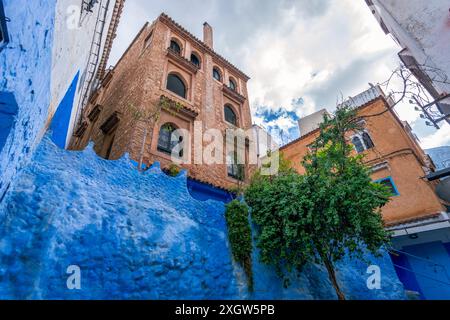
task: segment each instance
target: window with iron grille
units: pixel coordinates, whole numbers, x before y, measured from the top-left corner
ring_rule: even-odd
[[[351,141],[354,146],[357,153],[361,153],[367,150],[371,149],[375,147],[374,143],[370,135],[367,131],[363,131],[351,137]]]
[[[82,122],[82,123],[74,133],[74,136],[80,138],[83,136],[86,131],[88,127],[88,123],[85,121]]]
[[[98,118],[102,110],[102,106],[98,105],[96,105],[91,111],[88,116],[88,118],[92,123],[96,121]]]
[[[183,136],[179,135],[176,131],[178,129],[174,124],[170,123],[164,123],[160,128],[158,140],[158,145],[157,147],[158,151],[171,155],[173,154],[173,150],[178,144],[183,142]],[[183,150],[181,150],[178,155],[181,159],[183,156]]]
[[[229,88],[234,91],[238,90],[237,89],[237,86],[235,81],[233,79],[229,79]]]
[[[83,0],[82,3],[82,10],[83,12],[87,12],[92,13],[93,11],[93,9],[98,2],[100,0]]]
[[[200,60],[196,54],[192,53],[191,56],[191,57],[190,61],[199,68],[200,68]]]
[[[229,123],[235,125],[233,126],[237,126],[238,125],[237,121],[237,117],[236,114],[233,109],[229,104],[228,104],[224,106],[224,108],[225,120]]]
[[[175,40],[171,40],[170,45],[170,50],[171,50],[176,53],[180,55],[181,55],[181,48],[180,44],[176,41]]]
[[[8,20],[5,15],[3,4],[3,0],[0,0],[0,51],[4,50],[3,49],[9,41],[9,35],[8,37],[7,27],[6,23]]]
[[[185,94],[187,93],[186,86],[183,81],[178,75],[174,74],[169,74],[167,81],[167,89],[181,97],[186,99],[187,95]]]

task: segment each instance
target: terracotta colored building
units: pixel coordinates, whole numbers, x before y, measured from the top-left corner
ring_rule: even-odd
[[[190,144],[189,152],[180,153],[180,157],[191,157],[191,163],[182,165],[193,179],[227,189],[232,188],[249,178],[252,166],[246,164],[239,166],[234,163],[208,164],[202,163],[202,154],[194,149],[194,136],[212,128],[219,129],[224,136],[227,129],[250,129],[252,124],[247,89],[248,76],[213,50],[213,31],[210,25],[205,22],[203,42],[198,39],[166,15],[162,14],[152,23],[147,23],[142,29],[117,64],[104,77],[99,89],[93,94],[71,142],[71,149],[83,149],[90,140],[94,141],[96,153],[107,159],[117,159],[127,152],[133,160],[145,166],[149,166],[156,161],[160,162],[163,169],[171,166],[172,137],[174,129],[184,129],[192,135],[190,141],[180,138],[183,143]],[[223,159],[234,158],[234,155],[227,154],[224,147]],[[248,158],[248,138],[245,153]],[[204,147],[209,143],[203,142]]]
[[[435,193],[435,185],[427,181],[425,177],[434,170],[434,165],[429,157],[419,145],[417,139],[406,122],[402,122],[389,106],[389,102],[379,87],[374,87],[351,99],[351,103],[358,109],[358,116],[363,116],[380,114],[376,116],[363,118],[364,131],[348,133],[348,141],[354,145],[355,152],[365,154],[365,162],[372,170],[373,181],[378,181],[391,187],[394,195],[391,201],[382,210],[387,226],[392,227],[419,220],[439,217],[446,211],[440,200]],[[301,161],[308,152],[308,146],[312,144],[319,134],[318,123],[322,117],[324,110],[300,120],[301,137],[280,149],[284,155],[286,159],[290,160],[297,171],[303,173],[304,169],[301,165]]]

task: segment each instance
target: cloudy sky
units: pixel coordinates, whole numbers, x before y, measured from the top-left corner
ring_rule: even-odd
[[[340,97],[353,96],[367,89],[369,82],[374,84],[386,80],[399,62],[397,55],[399,48],[392,39],[384,34],[363,0],[154,0],[127,0],[110,61],[111,65],[117,61],[146,21],[153,21],[162,12],[166,13],[200,39],[203,33],[202,25],[206,20],[214,29],[214,49],[251,77],[248,86],[254,123],[262,125],[284,143],[299,136],[296,119],[323,108],[332,111]],[[450,126],[446,125],[439,132],[426,127],[410,105],[401,105],[396,108],[401,118],[410,122],[425,148],[450,144]]]

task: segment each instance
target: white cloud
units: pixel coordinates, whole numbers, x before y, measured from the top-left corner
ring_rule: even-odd
[[[441,128],[433,133],[421,139],[421,145],[424,149],[428,149],[437,147],[442,146],[450,146],[450,125],[446,123],[442,123]]]
[[[323,108],[333,110],[340,95],[346,97],[355,95],[367,89],[369,83],[384,82],[399,63],[397,55],[399,48],[390,37],[385,35],[363,0],[279,0],[211,0],[207,2],[200,0],[155,0],[151,1],[139,0],[127,0],[110,61],[115,63],[145,22],[154,20],[161,12],[166,12],[197,37],[202,38],[202,22],[207,21],[214,27],[214,42],[215,50],[239,67],[252,78],[249,83],[250,100],[255,123],[267,126],[278,126],[287,131],[296,126],[296,121],[285,117],[264,123],[264,119],[255,115],[262,110],[276,110],[283,108],[288,111],[294,111],[299,116],[304,116]],[[409,105],[403,105],[396,108],[402,119],[412,122],[417,121],[417,115]],[[428,137],[429,131],[421,131],[418,135],[424,141],[432,141],[438,136],[444,141],[445,133],[438,132]],[[292,104],[292,99],[303,98],[304,105]]]

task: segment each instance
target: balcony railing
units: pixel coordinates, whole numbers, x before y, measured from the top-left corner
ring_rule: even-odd
[[[181,56],[181,54],[177,51],[169,47],[167,50],[167,56],[180,64],[191,72],[195,74],[201,68],[189,60]]]
[[[222,91],[231,98],[235,100],[240,103],[244,103],[246,99],[247,98],[240,94],[239,93],[228,86],[224,84],[223,87]]]
[[[199,115],[198,110],[194,107],[188,106],[184,104],[178,102],[164,95],[161,95],[160,100],[160,105],[165,109],[170,112],[180,113],[190,118],[194,118],[194,119]]]

